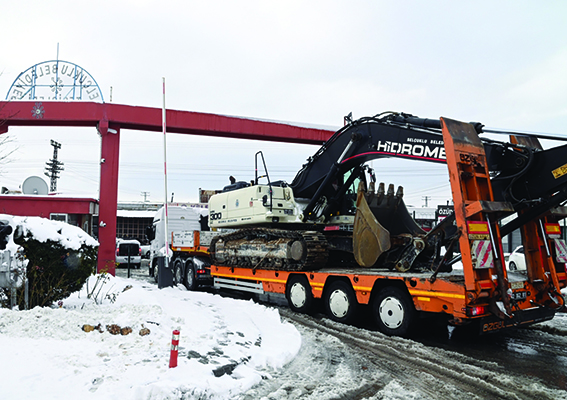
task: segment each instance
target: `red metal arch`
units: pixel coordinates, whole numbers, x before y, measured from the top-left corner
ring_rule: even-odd
[[[107,271],[113,275],[115,274],[114,254],[116,238],[116,220],[118,185],[120,130],[125,129],[162,132],[162,110],[157,108],[143,107],[104,103],[80,102],[60,102],[0,101],[0,134],[7,133],[9,126],[65,126],[96,127],[101,137],[101,159],[106,160],[101,164],[100,175],[99,223],[99,237],[98,272]],[[166,110],[167,132],[185,134],[261,140],[308,144],[322,144],[335,132],[327,130],[303,127],[295,125],[222,115],[172,110]]]

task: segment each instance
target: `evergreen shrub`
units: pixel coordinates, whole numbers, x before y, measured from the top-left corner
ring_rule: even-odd
[[[27,235],[19,238],[14,238],[14,242],[23,247],[24,256],[29,260],[26,268],[29,292],[29,308],[40,306],[50,306],[56,302],[67,297],[72,293],[81,289],[89,276],[96,272],[97,256],[97,247],[84,244],[77,250],[66,248],[59,243],[51,240],[43,242],[34,239],[29,232]],[[1,307],[10,307],[10,288],[2,288],[3,296],[0,296]],[[17,291],[17,303],[20,309],[24,309],[25,302],[24,295],[24,284]]]

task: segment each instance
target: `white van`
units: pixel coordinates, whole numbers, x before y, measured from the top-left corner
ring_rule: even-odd
[[[128,263],[128,256],[130,256],[130,263],[132,267],[139,269],[141,265],[141,249],[140,242],[136,240],[117,240],[116,255],[116,260],[117,266],[124,265],[126,266]]]

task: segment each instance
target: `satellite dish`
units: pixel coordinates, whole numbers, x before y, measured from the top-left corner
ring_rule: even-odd
[[[48,195],[48,188],[47,184],[41,177],[35,176],[30,176],[24,180],[22,186],[22,190],[23,194],[30,195]]]

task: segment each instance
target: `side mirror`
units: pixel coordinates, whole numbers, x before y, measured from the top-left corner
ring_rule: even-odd
[[[4,221],[0,221],[0,250],[5,250],[8,243],[9,238],[8,238],[11,233],[13,232],[13,228],[12,227],[8,222]]]
[[[155,239],[155,230],[154,226],[147,226],[145,230],[145,233],[146,237],[150,242]]]

